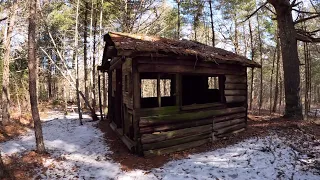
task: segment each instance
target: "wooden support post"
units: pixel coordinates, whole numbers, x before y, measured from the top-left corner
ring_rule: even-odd
[[[112,72],[110,69],[108,72],[108,116],[107,114],[109,122],[111,123],[113,120],[112,114],[113,110],[112,95]]]
[[[140,131],[139,127],[140,113],[140,108],[141,90],[141,86],[140,75],[137,68],[137,62],[134,60],[133,59],[132,66],[133,84],[133,104],[134,108],[133,115],[133,123],[134,137],[134,141],[136,144],[135,151],[142,154],[142,148],[140,140]]]
[[[181,74],[176,74],[175,86],[176,92],[176,105],[180,107],[181,109],[182,103],[182,89],[181,85],[182,81]]]
[[[161,107],[161,96],[160,81],[160,74],[158,74],[157,77],[157,93],[158,103],[158,107]]]

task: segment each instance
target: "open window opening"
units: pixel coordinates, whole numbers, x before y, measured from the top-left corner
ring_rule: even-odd
[[[174,82],[175,80],[174,75],[170,74],[150,73],[142,73],[140,74],[141,78],[141,108],[152,108],[157,107],[174,106],[175,104],[175,95]]]
[[[182,78],[182,105],[201,104],[213,103],[218,102],[223,102],[224,97],[223,88],[223,76],[214,76],[192,75],[183,75]]]

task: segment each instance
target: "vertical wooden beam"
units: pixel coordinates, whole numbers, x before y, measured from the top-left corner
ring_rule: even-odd
[[[136,59],[133,59],[132,64],[133,91],[133,125],[134,137],[134,141],[137,144],[135,148],[135,151],[142,154],[142,147],[140,139],[140,132],[139,127],[140,113],[141,103],[140,105],[141,95],[141,84],[140,75],[137,68],[138,68],[137,64]]]
[[[181,74],[176,74],[175,77],[175,82],[176,98],[176,105],[180,107],[181,109],[182,103],[182,81]]]
[[[220,76],[217,78],[219,78],[218,82],[219,80],[218,84],[219,82],[219,90],[221,94],[221,103],[225,103],[226,102],[225,93],[225,83],[226,79],[225,75]]]
[[[113,121],[113,117],[112,116],[113,110],[112,105],[113,107],[112,96],[112,71],[110,70],[108,70],[108,116],[107,114],[109,122],[111,123]]]
[[[161,96],[160,81],[160,73],[158,73],[157,76],[157,93],[158,103],[158,107],[161,107]]]

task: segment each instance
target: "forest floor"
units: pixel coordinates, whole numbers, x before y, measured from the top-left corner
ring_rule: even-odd
[[[85,116],[84,125],[80,127],[77,114],[64,115],[58,111],[50,111],[42,118],[45,143],[48,154],[40,155],[33,151],[35,147],[34,132],[30,129],[23,134],[15,138],[10,138],[0,144],[5,161],[9,167],[16,179],[140,179],[270,179],[320,179],[320,126],[310,121],[291,121],[286,119],[274,117],[249,115],[248,127],[246,131],[223,140],[185,151],[168,155],[147,158],[139,157],[129,153],[121,142],[110,129],[106,122],[91,122],[90,116]]]

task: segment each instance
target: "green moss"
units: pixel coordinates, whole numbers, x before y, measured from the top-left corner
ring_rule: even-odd
[[[200,119],[204,119],[222,115],[232,113],[242,112],[246,110],[245,109],[244,107],[239,107],[235,108],[224,109],[214,110],[203,111],[193,112],[183,113],[179,114],[163,115],[152,116],[141,118],[144,121],[150,122],[165,121],[165,122],[172,121],[188,121]]]

